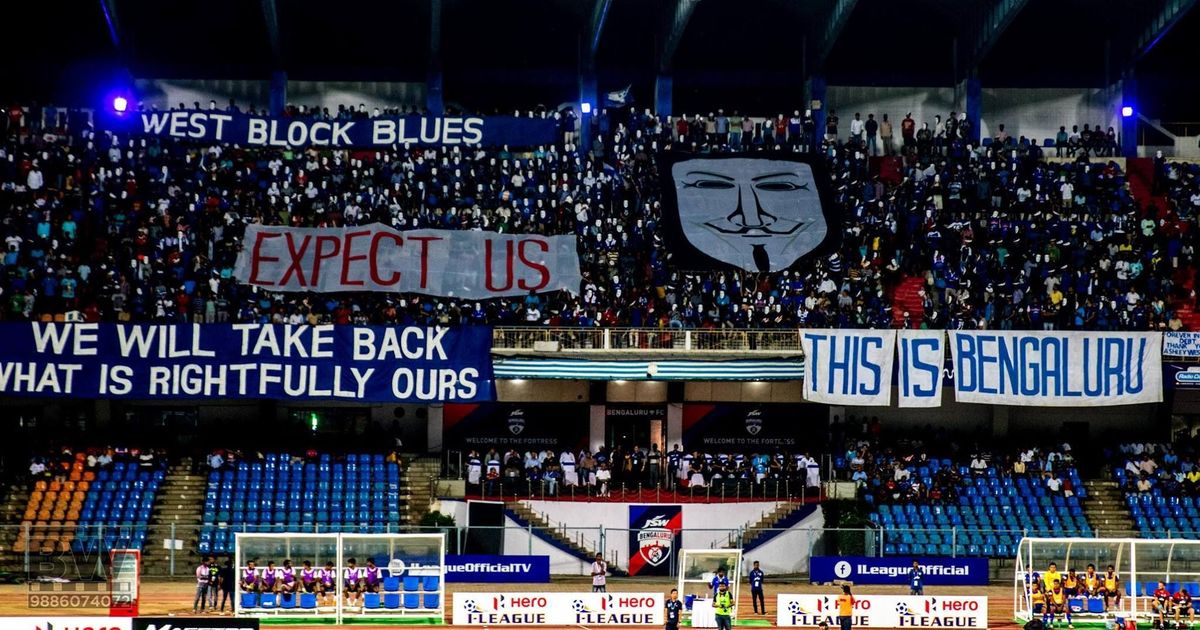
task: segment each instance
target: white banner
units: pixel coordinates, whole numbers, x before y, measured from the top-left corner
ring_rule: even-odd
[[[29,616],[10,616],[0,618],[0,630],[131,630],[133,617],[117,618],[95,616],[87,617]],[[42,595],[31,592],[29,597],[55,597],[64,598],[77,596],[76,594],[61,592],[48,593]],[[86,599],[86,594],[82,592],[77,594],[79,598]],[[96,591],[89,594],[100,596]]]
[[[841,405],[872,406],[889,406],[891,399],[893,362],[895,353],[895,330],[801,330],[801,340],[805,358],[804,397],[809,401]]]
[[[586,593],[509,591],[505,592],[457,592],[453,594],[452,624],[472,626],[504,626],[509,625],[530,626],[551,625],[555,626],[632,625],[664,625],[664,597],[662,593]]]
[[[950,344],[953,355],[956,401],[963,402],[1041,406],[1104,406],[1162,402],[1162,334],[1156,333],[1116,332],[994,331],[950,331]]]
[[[937,407],[941,405],[944,378],[945,348],[945,333],[941,330],[898,330],[897,335],[898,371],[898,406],[916,408]]]
[[[987,628],[988,606],[986,597],[974,596],[907,596],[863,595],[855,596],[852,624],[854,628],[926,628],[933,627],[983,630]],[[834,628],[838,627],[837,595],[792,595],[782,594],[777,596],[777,627],[814,627],[823,622]]]
[[[397,231],[381,224],[340,228],[290,228],[254,224],[247,226],[234,273],[238,281],[273,291],[306,291],[321,292],[370,291],[414,293],[470,299],[483,299],[563,290],[578,294],[581,278],[575,237],[476,231],[430,230]]]
[[[1182,357],[1195,358],[1200,357],[1200,332],[1168,332],[1164,334],[1162,355],[1170,357]]]

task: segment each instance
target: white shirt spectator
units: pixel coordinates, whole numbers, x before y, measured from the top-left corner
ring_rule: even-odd
[[[1051,492],[1057,493],[1061,490],[1062,484],[1061,479],[1055,476],[1048,479],[1046,483],[1047,489]]]
[[[29,190],[34,191],[40,190],[44,184],[44,179],[40,169],[34,168],[29,173],[27,177],[27,186]]]
[[[220,454],[214,453],[210,456],[209,461],[210,467],[213,469],[219,469],[224,463],[224,461]]]
[[[987,463],[981,456],[976,456],[972,461],[970,465],[971,470],[977,472],[984,472],[987,468]]]
[[[30,474],[35,476],[40,474],[44,472],[46,468],[44,464],[40,462],[36,461],[30,465]]]

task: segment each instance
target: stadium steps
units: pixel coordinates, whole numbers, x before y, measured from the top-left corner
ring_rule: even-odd
[[[150,533],[142,556],[146,574],[167,575],[170,568],[170,552],[164,548],[163,541],[170,537],[173,524],[175,537],[183,541],[181,550],[175,550],[175,571],[186,574],[198,561],[199,532],[203,516],[203,508],[207,483],[207,475],[197,472],[190,458],[186,458],[169,468],[158,494],[151,517]]]
[[[1138,531],[1124,500],[1124,496],[1116,482],[1103,480],[1091,480],[1084,483],[1088,495],[1082,502],[1083,511],[1096,537],[1114,538],[1134,538],[1139,537]]]
[[[741,548],[747,551],[754,549],[777,536],[784,530],[795,525],[803,515],[812,512],[805,503],[793,502],[786,502],[778,505],[770,512],[766,513],[755,523],[744,529],[740,540],[733,540],[726,546],[730,548]]]
[[[924,311],[923,299],[919,293],[925,288],[925,279],[921,276],[911,276],[904,279],[893,289],[892,302],[893,328],[903,328],[904,313],[909,312],[912,328],[919,328],[923,319]]]
[[[24,512],[29,500],[30,494],[29,487],[17,484],[12,484],[6,489],[4,502],[0,505],[0,549],[9,549],[17,537]]]
[[[566,552],[583,561],[590,561],[595,558],[596,550],[589,549],[578,543],[583,541],[572,540],[562,527],[556,527],[540,515],[532,510],[525,502],[518,501],[506,502],[505,509],[506,515],[522,527],[532,528],[534,536]],[[617,567],[615,562],[609,559],[609,569],[612,576],[627,575],[625,571]]]
[[[434,484],[438,478],[441,470],[440,460],[433,458],[422,458],[414,456],[406,458],[407,463],[402,472],[401,481],[402,486],[401,493],[402,504],[400,509],[403,521],[407,524],[413,525],[418,524],[423,516],[429,511],[433,498],[433,492]]]

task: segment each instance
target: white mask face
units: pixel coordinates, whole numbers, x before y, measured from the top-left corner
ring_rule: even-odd
[[[671,167],[676,189],[682,234],[693,246],[710,257],[747,271],[779,271],[787,268],[821,244],[826,238],[829,228],[824,215],[813,171],[808,164],[782,160],[746,158],[694,159],[678,162]]]

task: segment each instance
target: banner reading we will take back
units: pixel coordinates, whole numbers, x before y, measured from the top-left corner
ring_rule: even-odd
[[[0,395],[150,400],[250,398],[374,402],[488,401],[494,398],[491,357],[491,328],[480,326],[449,329],[431,327],[238,324],[183,324],[13,323],[0,325]]]
[[[483,299],[563,290],[578,294],[581,279],[575,236],[547,236],[490,232],[422,229],[401,232],[378,223],[364,226],[337,228],[290,228],[254,224],[247,226],[233,275],[241,282],[274,291],[290,292],[299,291],[328,292],[359,291],[402,292],[471,299]]]

